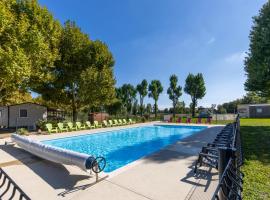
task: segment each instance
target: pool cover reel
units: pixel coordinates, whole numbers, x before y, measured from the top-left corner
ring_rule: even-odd
[[[102,172],[105,167],[106,163],[106,162],[104,158],[103,157],[99,157],[95,158],[94,157],[87,154],[81,153],[76,152],[43,144],[41,142],[16,134],[12,134],[11,138],[13,142],[17,143],[17,145],[24,149],[24,150],[28,152],[44,159],[47,160],[57,163],[69,165],[73,165],[77,166],[83,170],[87,170],[91,169],[96,173]]]

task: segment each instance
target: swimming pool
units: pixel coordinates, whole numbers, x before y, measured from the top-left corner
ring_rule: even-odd
[[[166,146],[202,130],[207,127],[199,126],[182,126],[160,125],[154,125],[150,126],[146,126],[116,130],[98,133],[88,134],[77,136],[51,140],[41,141],[45,144],[91,155],[95,156],[104,156],[107,162],[107,165],[104,171],[107,172],[111,172],[117,169],[142,157],[150,154]]]

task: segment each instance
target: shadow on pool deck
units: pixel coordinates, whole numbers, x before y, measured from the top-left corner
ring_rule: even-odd
[[[66,189],[58,195],[64,195],[73,191],[83,190],[93,185],[93,183],[76,186],[79,181],[92,179],[95,180],[95,175],[86,175],[70,174],[70,172],[64,165],[48,161],[35,156],[27,152],[20,148],[10,145],[0,145],[0,150],[4,151],[16,159],[16,160],[0,164],[0,167],[7,167],[17,165],[22,165],[26,166],[55,189]],[[80,170],[81,173],[86,173]]]
[[[192,165],[189,166],[190,171],[187,173],[185,177],[180,180],[182,181],[191,184],[195,186],[203,187],[205,192],[207,191],[211,183],[211,181],[216,181],[217,179],[218,172],[211,167],[202,169],[198,169],[196,175],[194,172],[194,168],[195,162],[193,162]],[[204,181],[202,184],[201,180],[205,180]],[[195,179],[195,181],[190,179]]]
[[[140,159],[145,153],[149,154],[143,159],[153,162],[162,163],[177,159],[183,159],[192,155],[197,155],[201,147],[205,145],[209,142],[213,140],[216,135],[218,130],[222,129],[222,126],[214,126],[216,127],[211,127],[198,132],[192,135],[182,139],[178,139],[178,135],[169,136],[165,138],[158,138],[153,140],[130,146],[125,146],[114,151],[106,156],[110,158],[115,161],[122,161],[123,159],[128,160],[131,156]],[[169,145],[163,147],[157,151],[151,152],[151,148],[145,151],[143,154],[137,150],[143,149],[148,146],[152,147],[153,146],[162,146],[164,139],[168,140]],[[181,155],[177,154],[170,155],[168,154],[159,154],[160,151],[163,151],[168,149],[183,153]]]
[[[223,126],[217,126],[213,127],[210,127],[190,136],[187,137],[170,145],[169,145],[163,149],[160,150],[144,158],[147,162],[148,161],[160,163],[166,162],[171,160],[182,159],[192,156],[197,156],[199,152],[201,149],[201,147],[207,145],[207,143],[211,142],[216,136],[217,132],[221,130]],[[166,152],[167,149],[171,152],[169,153],[163,153],[161,152]],[[173,153],[173,152],[177,152],[178,153]]]
[[[203,169],[198,169],[196,174],[194,174],[194,164],[190,166],[189,167],[190,171],[187,173],[185,177],[180,180],[193,186],[189,193],[186,197],[185,200],[205,200],[212,199],[214,193],[217,187],[219,181],[218,176],[218,172],[216,169],[209,167],[203,167]]]

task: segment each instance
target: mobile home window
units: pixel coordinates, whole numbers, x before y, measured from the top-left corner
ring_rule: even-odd
[[[257,108],[256,111],[258,113],[262,113],[262,108]]]
[[[20,109],[20,117],[27,117],[27,110],[25,109]]]
[[[242,113],[246,113],[247,111],[247,109],[243,108],[237,110],[239,111],[237,112]]]

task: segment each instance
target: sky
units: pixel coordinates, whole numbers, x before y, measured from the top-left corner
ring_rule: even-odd
[[[185,79],[189,73],[203,73],[206,86],[206,96],[197,102],[199,106],[210,106],[214,104],[219,104],[240,98],[245,94],[244,83],[246,79],[243,62],[249,47],[249,34],[252,24],[252,17],[258,14],[259,10],[267,0],[149,0],[67,0],[63,1],[47,0],[39,0],[40,4],[47,7],[62,24],[67,20],[75,21],[82,31],[88,34],[92,40],[101,40],[107,44],[115,59],[114,71],[118,87],[125,83],[136,85],[145,79],[149,82],[154,79],[160,80],[164,89],[158,101],[159,108],[171,107],[171,102],[168,97],[167,92],[170,75],[177,74],[180,84],[184,89]],[[190,102],[190,97],[184,91],[179,101],[185,101],[187,106]],[[146,98],[146,103],[153,103],[152,99]]]

